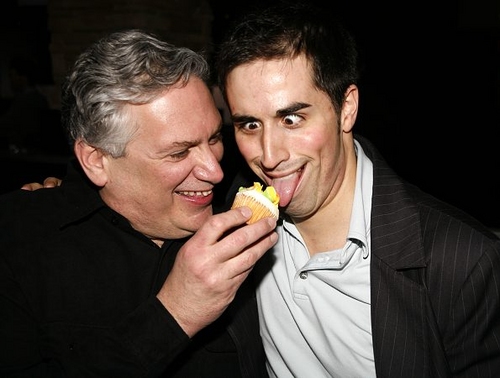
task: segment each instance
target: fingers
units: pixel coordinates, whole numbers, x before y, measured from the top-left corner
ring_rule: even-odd
[[[52,188],[61,185],[62,181],[61,179],[54,177],[48,177],[44,180],[43,184],[36,182],[25,184],[21,187],[21,189],[31,191],[33,191],[44,188]]]
[[[191,239],[188,243],[198,247],[183,251],[188,255],[191,252],[197,256],[192,259],[205,259],[200,267],[206,268],[212,266],[217,266],[217,271],[227,280],[235,278],[251,269],[261,256],[277,242],[277,235],[274,231],[277,221],[271,217],[262,219],[252,224],[245,224],[251,215],[251,210],[245,206],[241,208],[234,209],[222,214],[218,214],[210,218]],[[205,254],[200,254],[201,249],[211,251]]]
[[[37,190],[43,188],[43,185],[39,183],[33,182],[35,183],[31,183],[25,184],[21,187],[21,189],[31,191]]]
[[[251,215],[251,210],[247,208],[237,208],[211,217],[184,245],[179,251],[172,269],[157,297],[188,335],[192,336],[202,328],[219,317],[233,299],[239,287],[260,257],[276,243],[278,237],[274,229],[276,225],[276,220],[272,218],[266,218],[250,225],[245,224]]]
[[[276,226],[276,220],[273,218],[265,218],[255,223],[241,227],[230,233],[218,242],[221,260],[225,262],[225,268],[229,279],[240,278],[245,278],[258,260],[270,249],[275,245],[278,239],[278,235],[274,230]]]
[[[276,225],[276,221],[267,217],[265,223],[260,223],[255,227],[247,227],[246,222],[250,219],[252,212],[250,208],[246,207],[239,208],[230,210],[226,212],[212,216],[196,233],[193,239],[197,240],[204,244],[214,244],[225,238],[225,243],[233,243],[236,248],[240,248],[243,246],[247,246],[256,240],[258,235],[262,236],[274,229]],[[240,229],[246,230],[244,232],[234,232]],[[226,239],[226,235],[232,235],[231,238]]]
[[[54,177],[48,177],[44,180],[43,187],[46,188],[50,188],[54,187],[59,186],[62,184],[62,180],[58,178]]]

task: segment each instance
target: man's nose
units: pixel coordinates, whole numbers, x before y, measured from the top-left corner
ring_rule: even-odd
[[[214,183],[218,183],[222,181],[224,174],[218,158],[209,148],[206,153],[200,154],[198,162],[194,170],[194,173],[197,178],[203,181]]]
[[[279,165],[279,163],[287,159],[288,157],[288,152],[286,148],[286,136],[279,129],[273,128],[264,128],[260,141],[262,150],[261,163],[264,167],[268,169],[272,169]]]

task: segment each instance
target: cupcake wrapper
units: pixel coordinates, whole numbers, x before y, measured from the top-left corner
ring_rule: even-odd
[[[277,209],[274,211],[254,198],[248,196],[241,193],[238,193],[235,198],[231,209],[240,207],[245,206],[249,207],[252,211],[252,216],[247,222],[247,224],[251,224],[265,217],[273,217],[278,218],[278,213]],[[270,204],[271,207],[275,205]]]

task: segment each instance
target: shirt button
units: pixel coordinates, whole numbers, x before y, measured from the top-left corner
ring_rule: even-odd
[[[301,272],[299,275],[300,278],[304,280],[307,279],[308,275],[308,273],[304,271],[305,272]]]

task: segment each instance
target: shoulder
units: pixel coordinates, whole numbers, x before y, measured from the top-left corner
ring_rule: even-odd
[[[41,189],[34,191],[30,191],[19,189],[0,196],[0,240],[4,241],[20,239],[42,237],[51,228],[59,227],[61,220],[61,215],[64,214],[68,206],[63,194],[59,188],[52,188],[50,189]]]
[[[398,250],[412,251],[415,260],[423,261],[428,260],[432,256],[440,256],[446,259],[455,259],[462,254],[469,254],[469,263],[481,258],[486,250],[495,251],[498,247],[498,239],[495,234],[479,221],[461,209],[434,196],[402,178],[391,168],[377,151],[369,142],[362,141],[363,149],[373,163],[372,234],[372,241],[377,248],[377,254],[388,257],[380,248],[388,248],[392,251]]]

